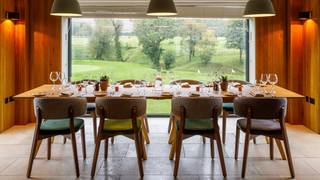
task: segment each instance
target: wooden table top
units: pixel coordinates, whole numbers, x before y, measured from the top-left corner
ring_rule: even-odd
[[[56,90],[62,86],[58,85],[52,85],[46,84],[30,90],[22,93],[15,96],[14,97],[15,100],[26,99],[33,99],[35,94],[41,93],[45,93],[49,94],[45,97],[60,97],[57,93],[57,92],[53,90],[53,86]],[[274,97],[282,97],[290,99],[302,98],[306,98],[305,97],[292,91],[286,89],[278,86],[274,86],[275,93]],[[157,99],[159,100],[170,99],[173,97],[168,95],[164,96],[160,93],[163,91],[156,91],[155,88],[144,88],[144,96],[148,99]],[[226,92],[215,92],[211,91],[211,95],[209,91],[205,96],[211,96],[222,97],[225,103],[226,102],[232,102],[233,100],[236,96],[230,95],[230,93]],[[83,94],[80,96],[85,97],[91,102],[94,102],[95,98],[95,96],[92,92],[91,94]],[[183,91],[188,92],[195,92],[195,85],[194,87],[186,88],[181,88],[180,91],[183,92]],[[122,91],[123,92],[127,90],[134,89],[132,88],[125,88],[121,87],[119,92],[118,95],[119,97]],[[247,91],[251,91],[254,87],[247,87]],[[271,86],[266,86],[268,87],[263,87],[266,88],[271,88]],[[116,94],[112,94],[112,96],[117,96]],[[253,95],[249,95],[247,92],[247,96],[251,96]],[[208,92],[208,90],[210,88],[206,88]],[[108,96],[111,96],[109,92]]]

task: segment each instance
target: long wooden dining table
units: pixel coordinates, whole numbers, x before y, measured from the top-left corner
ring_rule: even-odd
[[[196,91],[196,86],[182,87],[178,89],[168,85],[167,84],[166,88],[160,90],[153,87],[134,87],[126,88],[122,86],[118,92],[114,92],[114,87],[110,87],[107,91],[106,96],[117,96],[121,97],[121,94],[125,92],[131,92],[135,91],[137,96],[143,96],[148,99],[159,100],[167,100],[171,99],[176,92],[174,91],[180,91],[179,95],[187,95],[191,93]],[[14,100],[24,100],[28,99],[31,100],[40,94],[42,94],[46,97],[61,97],[59,91],[61,91],[61,85],[55,85],[46,84],[14,96]],[[237,95],[233,93],[221,91],[213,91],[211,87],[204,87],[204,91],[200,93],[200,96],[210,96],[221,97],[223,100],[223,102],[232,102]],[[287,89],[283,88],[279,86],[273,86],[274,93],[272,97],[292,99],[300,99],[305,97],[301,95]],[[93,92],[89,93],[76,93],[68,97],[86,97],[88,102],[95,102],[95,99],[98,95]],[[282,159],[286,160],[286,156],[284,151],[280,140],[275,140],[282,158]],[[247,93],[241,94],[244,96],[253,96],[250,92],[254,90],[257,91],[256,87],[251,85],[246,88]],[[271,89],[271,85],[264,87],[259,87],[261,91],[261,89]],[[237,91],[237,87],[233,90]],[[162,93],[166,91],[168,93]],[[135,96],[135,93],[132,94]],[[63,96],[64,98],[67,96]]]

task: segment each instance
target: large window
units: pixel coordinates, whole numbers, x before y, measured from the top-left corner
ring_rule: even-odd
[[[149,81],[153,81],[156,75],[160,73],[166,84],[175,79],[193,79],[205,82],[216,80],[222,75],[227,75],[229,79],[237,79],[246,80],[248,72],[247,24],[245,20],[241,19],[203,19],[181,18],[136,19],[111,19],[100,18],[96,19],[72,19],[72,41],[71,80],[92,79],[98,79],[101,74],[108,74],[111,78],[111,83],[117,80],[128,79],[141,79]],[[170,108],[169,101],[149,101],[148,106],[148,113],[168,113]]]

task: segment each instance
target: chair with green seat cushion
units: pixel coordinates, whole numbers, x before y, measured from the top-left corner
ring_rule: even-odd
[[[34,106],[36,118],[36,124],[34,136],[30,155],[28,168],[27,173],[27,177],[29,178],[31,174],[32,167],[36,154],[37,150],[38,142],[44,139],[48,139],[48,161],[51,157],[51,138],[58,135],[67,135],[71,137],[74,158],[76,173],[77,177],[79,177],[79,169],[75,133],[81,130],[81,138],[82,142],[83,158],[86,158],[85,138],[84,123],[83,119],[75,118],[76,117],[83,116],[86,112],[86,98],[56,97],[58,98],[36,98],[34,101]]]
[[[229,103],[223,103],[223,107],[222,124],[222,141],[224,145],[226,141],[226,124],[227,118],[229,115],[230,114],[235,114],[233,113],[234,111],[234,104],[231,102],[227,102]],[[240,80],[228,80],[228,83],[235,83],[243,85],[247,85],[251,83],[246,81]]]
[[[198,97],[194,98],[190,97],[174,97],[172,100],[172,108],[171,112],[177,122],[175,123],[176,127],[176,134],[174,142],[172,146],[175,156],[174,177],[177,177],[179,166],[181,149],[183,140],[193,136],[198,135],[209,138],[211,146],[211,157],[214,158],[214,153],[213,140],[216,140],[218,148],[220,161],[223,175],[225,178],[227,174],[225,166],[221,140],[219,132],[218,117],[220,115],[222,107],[222,98],[216,97]]]
[[[139,117],[143,118],[146,114],[146,99],[143,97],[132,97],[128,98],[118,97],[96,97],[97,114],[100,118],[98,131],[97,142],[95,148],[92,167],[91,174],[92,178],[94,177],[98,158],[101,141],[105,139],[105,160],[108,155],[108,139],[120,135],[122,135],[131,139],[135,141],[136,150],[138,162],[139,172],[142,178],[144,174],[143,171],[143,167],[142,160],[146,158],[146,154],[142,136],[142,121]]]

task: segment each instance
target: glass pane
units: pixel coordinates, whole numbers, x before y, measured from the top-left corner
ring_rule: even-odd
[[[92,19],[77,18],[72,20],[72,80],[91,79],[99,79],[101,74],[107,74],[110,78],[110,82],[112,83],[118,80],[131,79],[154,81],[156,75],[161,75],[165,83],[179,79],[188,79],[199,80],[205,83],[215,80],[218,80],[220,76],[227,75],[229,79],[233,79],[246,80],[246,74],[246,36],[245,20],[241,19],[221,19],[177,18],[139,19],[108,19],[104,18]],[[148,113],[166,113],[170,112],[170,101],[158,100],[148,101]]]

